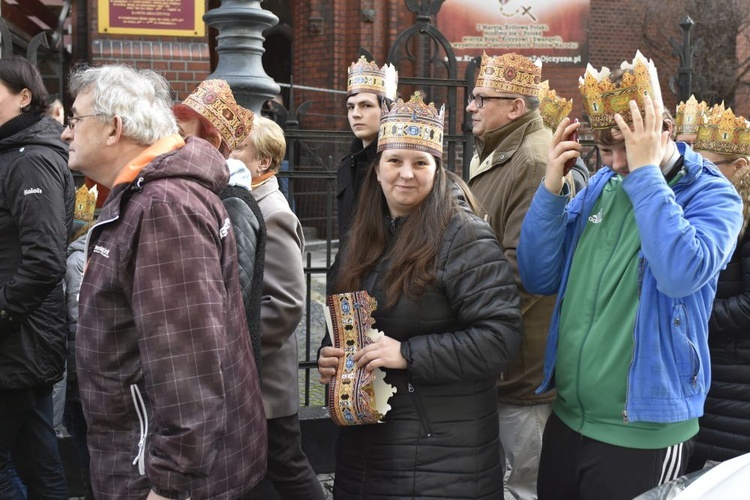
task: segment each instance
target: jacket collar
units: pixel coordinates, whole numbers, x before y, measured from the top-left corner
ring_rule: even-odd
[[[472,169],[471,177],[473,177],[509,160],[520,147],[526,135],[544,129],[544,124],[538,110],[533,110],[500,128],[487,132],[482,139],[475,137],[475,146],[479,163],[476,170]]]
[[[263,199],[275,191],[279,190],[279,186],[277,177],[275,175],[268,178],[261,184],[257,186],[254,186],[251,192],[256,201],[260,202]]]

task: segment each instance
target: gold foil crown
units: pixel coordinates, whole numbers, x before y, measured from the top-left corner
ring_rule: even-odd
[[[535,97],[538,97],[541,78],[541,60],[533,61],[529,58],[515,53],[508,53],[498,56],[489,56],[484,52],[475,86],[491,88],[499,92]]]
[[[675,125],[676,129],[676,135],[687,134],[696,134],[705,114],[708,109],[708,104],[702,101],[700,102],[692,95],[688,100],[679,104],[676,109]]]
[[[74,214],[74,219],[79,221],[88,222],[93,221],[98,195],[98,190],[96,185],[94,185],[89,189],[87,186],[83,185],[76,191]]]
[[[223,141],[228,147],[230,151],[234,150],[250,133],[254,116],[253,112],[238,105],[227,82],[223,80],[215,79],[211,80],[204,80],[182,103],[188,106],[209,121],[219,132]]]
[[[433,102],[426,106],[423,100],[421,93],[416,91],[409,101],[405,102],[401,99],[394,103],[389,111],[385,105],[381,115],[377,149],[378,153],[387,149],[411,149],[429,153],[441,159],[443,148],[443,128],[445,109],[443,105],[438,112]]]
[[[584,77],[579,78],[579,89],[581,93],[585,111],[589,117],[591,129],[606,129],[616,127],[614,116],[618,112],[628,124],[633,122],[628,102],[635,100],[641,113],[644,114],[644,99],[646,95],[650,96],[654,102],[662,102],[662,98],[656,68],[651,60],[647,60],[638,50],[632,63],[623,62],[620,69],[624,71],[619,85],[614,84],[610,79],[610,70],[605,66],[598,72],[589,63]]]
[[[732,155],[743,155],[750,156],[750,123],[741,116],[735,116],[730,107],[721,112],[717,110],[705,118],[698,129],[694,149],[714,152],[719,154]]]
[[[347,95],[351,95],[363,92],[369,93],[373,93],[381,97],[394,101],[397,96],[398,73],[392,64],[384,64],[381,69],[374,61],[370,62],[366,60],[365,56],[361,56],[357,63],[352,63],[348,69],[347,90]]]
[[[561,121],[571,113],[573,103],[572,99],[567,99],[558,97],[554,89],[550,89],[548,79],[540,83],[539,95],[540,103],[540,113],[546,126],[553,130],[555,130]]]

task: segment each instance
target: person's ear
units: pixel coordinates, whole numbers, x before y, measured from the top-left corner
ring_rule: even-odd
[[[118,143],[122,136],[123,132],[123,121],[121,117],[116,114],[113,119],[107,126],[111,128],[108,134],[106,141],[106,145],[114,145]]]
[[[518,98],[513,101],[513,104],[508,114],[508,119],[514,120],[520,117],[526,113],[526,101],[522,98]]]
[[[28,108],[32,101],[32,96],[31,91],[27,88],[23,88],[19,94],[20,98],[20,104],[22,111],[27,112]]]
[[[732,167],[735,174],[737,172],[741,169],[748,165],[748,159],[745,157],[741,157],[737,159],[732,163]]]
[[[269,158],[261,158],[259,161],[259,174],[263,174],[267,172],[271,165],[271,159]]]

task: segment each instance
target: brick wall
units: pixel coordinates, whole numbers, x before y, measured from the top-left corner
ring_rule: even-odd
[[[175,99],[182,101],[203,80],[210,74],[211,70],[207,35],[203,37],[181,37],[167,36],[163,37],[128,35],[111,35],[98,32],[98,2],[89,2],[89,62],[93,65],[112,63],[133,64],[140,68],[150,68],[162,73],[175,90]]]

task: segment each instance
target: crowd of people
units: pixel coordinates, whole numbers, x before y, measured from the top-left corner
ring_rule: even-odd
[[[576,136],[583,124],[567,116],[571,107],[542,81],[542,64],[513,52],[495,56],[484,55],[466,107],[476,145],[466,183],[443,160],[445,111],[418,91],[406,98],[399,93],[397,69],[361,58],[348,68],[346,110],[354,139],[336,174],[340,248],[326,280],[328,295],[364,291],[374,299],[373,325],[384,334],[351,355],[327,335],[317,356],[321,384],[340,379],[342,362],[369,375],[377,369],[394,391],[381,423],[341,426],[336,435],[335,499],[400,498],[501,499],[630,499],[687,473],[749,452],[750,322],[750,123],[727,108],[690,101],[679,104],[676,121],[664,107],[654,65],[639,54],[615,72],[588,69],[581,81],[581,98],[603,165],[589,177]],[[38,70],[23,57],[0,59],[0,423],[0,499],[68,499],[66,479],[56,440],[63,425],[74,440],[92,499],[322,499],[326,496],[301,445],[296,329],[304,305],[303,230],[276,177],[287,153],[284,131],[278,124],[239,105],[225,80],[205,80],[183,102],[174,104],[169,82],[155,71],[120,65],[76,68],[67,81],[72,103],[66,119],[47,93]],[[94,211],[98,188],[76,187],[71,169],[108,193],[101,209]]]

